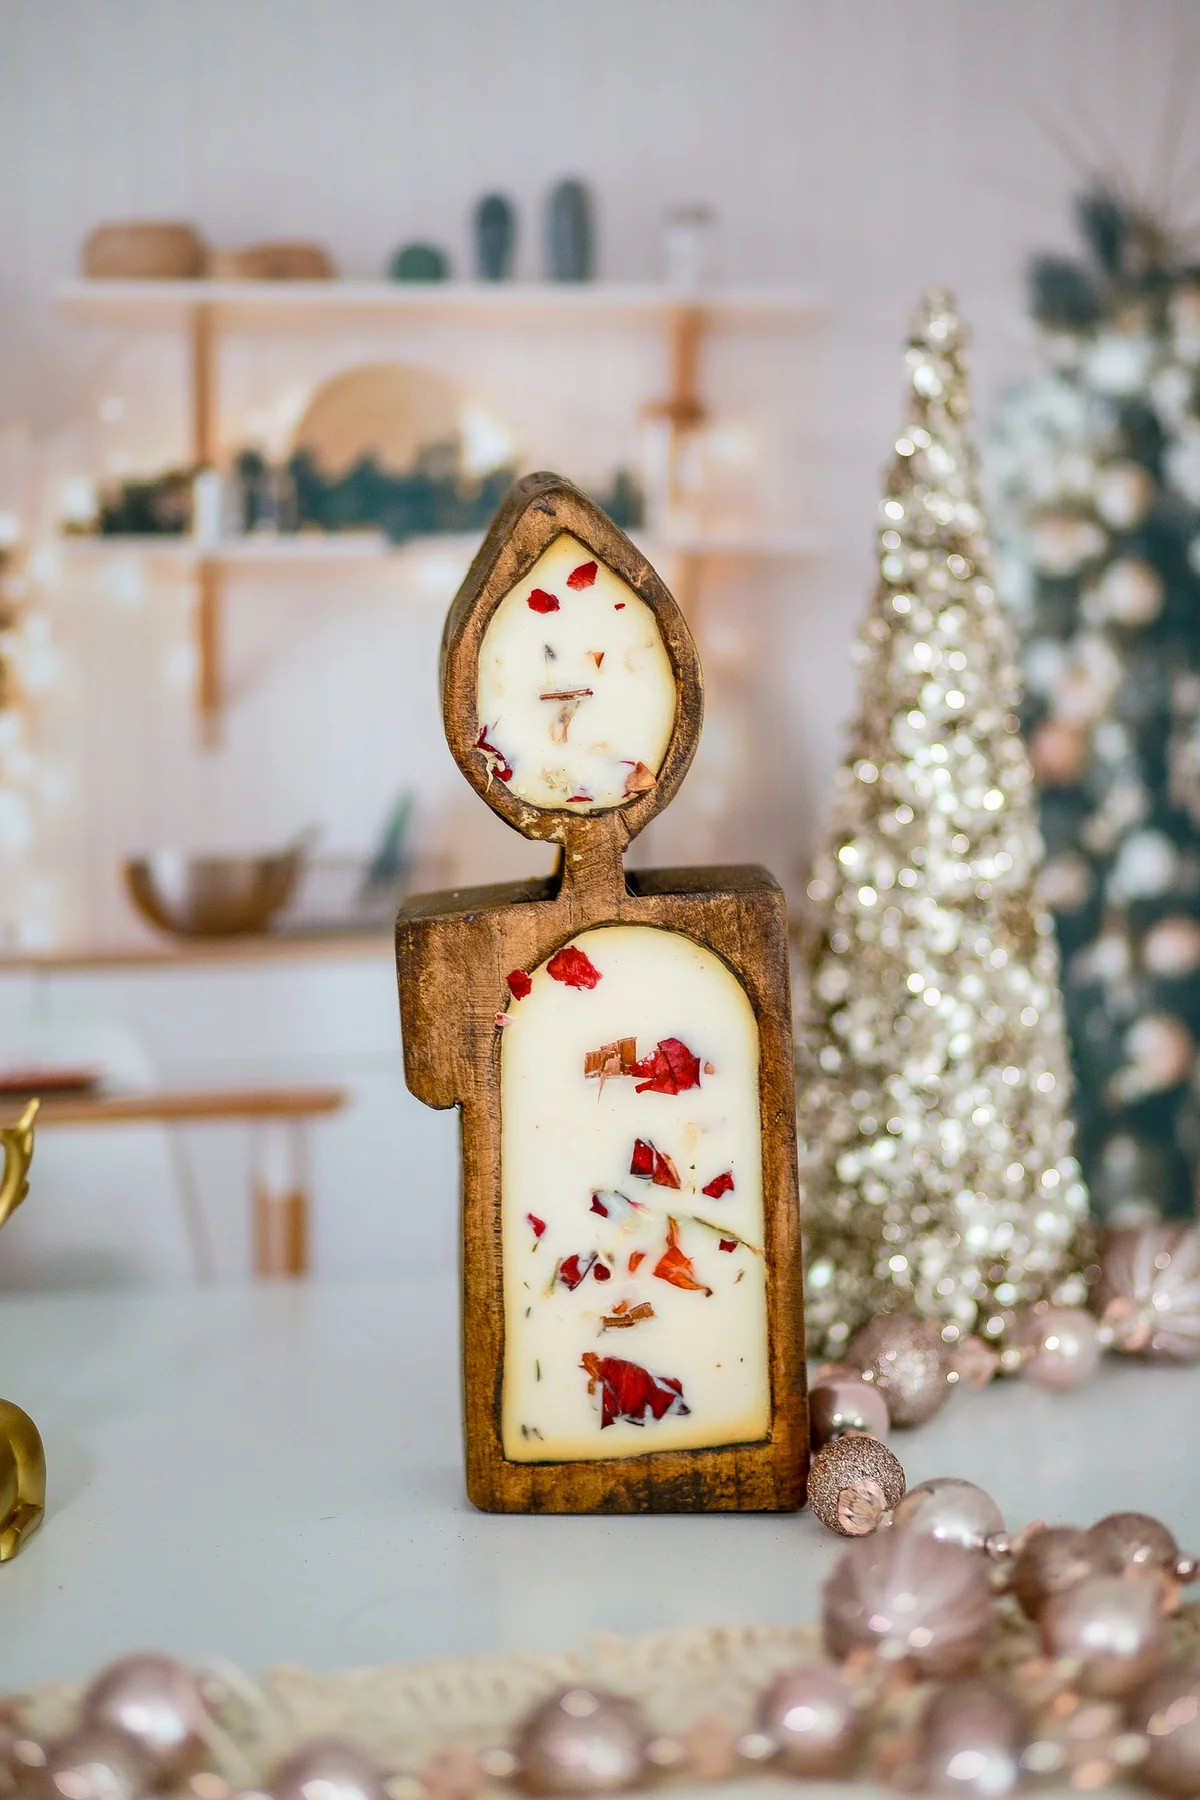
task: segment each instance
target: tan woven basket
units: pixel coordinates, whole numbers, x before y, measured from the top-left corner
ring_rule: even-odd
[[[181,279],[199,277],[204,273],[207,252],[204,241],[191,225],[179,222],[136,221],[103,224],[94,229],[84,243],[82,257],[84,275],[96,279]]]

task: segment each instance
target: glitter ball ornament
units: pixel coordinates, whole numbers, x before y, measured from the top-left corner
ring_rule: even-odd
[[[531,1795],[578,1796],[623,1792],[642,1783],[650,1766],[646,1753],[651,1734],[633,1701],[592,1689],[577,1687],[562,1690],[539,1704],[525,1719],[516,1746],[516,1782]]]
[[[908,1531],[982,1552],[989,1537],[1004,1532],[1004,1518],[996,1502],[983,1490],[969,1481],[948,1477],[927,1481],[908,1491],[896,1510],[894,1523]]]
[[[866,1713],[854,1688],[840,1671],[821,1664],[805,1664],[783,1670],[761,1696],[757,1716],[757,1730],[773,1738],[778,1746],[777,1764],[792,1776],[807,1779],[843,1774],[853,1761],[865,1735]]]
[[[1098,1573],[1052,1597],[1043,1607],[1038,1621],[1044,1647],[1050,1656],[1079,1662],[1078,1685],[1084,1692],[1104,1699],[1127,1693],[1154,1673],[1163,1657],[1167,1641],[1157,1583]]]
[[[962,352],[966,335],[949,298],[932,292],[907,350],[908,406],[881,506],[879,587],[861,636],[862,692],[828,832],[809,890],[817,910],[801,1017],[798,1088],[809,1335],[834,1355],[869,1317],[904,1306],[957,1334],[1001,1338],[1014,1307],[1053,1295],[1081,1268],[1086,1194],[1073,1150],[1068,1077],[1052,930],[1033,893],[1040,845],[1032,817],[1029,769],[1018,733],[1015,653],[990,578],[990,553],[977,489]]]
[[[900,1428],[922,1425],[936,1413],[949,1396],[948,1376],[951,1358],[935,1324],[906,1314],[892,1314],[872,1320],[857,1333],[846,1350],[847,1359],[884,1397],[891,1422]]]
[[[995,1615],[985,1559],[961,1547],[893,1528],[849,1547],[822,1589],[822,1617],[825,1646],[833,1656],[844,1657],[859,1649],[870,1649],[886,1660],[910,1662],[922,1677],[942,1678],[971,1671],[978,1665],[990,1640]]]
[[[819,1450],[810,1463],[808,1490],[809,1507],[822,1524],[844,1536],[857,1537],[874,1532],[886,1514],[902,1500],[906,1484],[903,1468],[890,1449],[869,1435],[852,1433],[837,1437]]]
[[[1196,1227],[1154,1223],[1110,1231],[1102,1255],[1101,1276],[1091,1302],[1111,1332],[1114,1349],[1162,1361],[1193,1361],[1200,1357],[1200,1231]]]
[[[140,1653],[121,1659],[101,1671],[90,1683],[81,1701],[81,1716],[90,1722],[115,1726],[139,1741],[163,1776],[175,1782],[198,1768],[204,1761],[212,1714],[199,1680],[193,1672],[167,1656]]]

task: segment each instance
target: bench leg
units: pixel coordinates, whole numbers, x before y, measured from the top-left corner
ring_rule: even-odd
[[[309,1273],[309,1203],[305,1133],[303,1121],[268,1121],[256,1128],[252,1182],[254,1274],[259,1279],[303,1277]]]

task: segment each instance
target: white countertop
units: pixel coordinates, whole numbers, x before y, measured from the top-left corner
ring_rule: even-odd
[[[51,1481],[48,1519],[20,1556],[0,1569],[0,1691],[82,1675],[122,1650],[154,1647],[190,1656],[225,1655],[251,1670],[286,1661],[321,1669],[509,1649],[565,1649],[600,1630],[629,1634],[677,1624],[809,1621],[816,1617],[819,1587],[840,1547],[809,1515],[516,1518],[479,1515],[465,1502],[460,1473],[456,1304],[449,1280],[6,1297],[0,1305],[0,1393],[30,1410],[45,1436]],[[1086,1523],[1118,1507],[1159,1513],[1189,1549],[1200,1550],[1200,1370],[1155,1369],[1113,1363],[1084,1391],[1060,1397],[1017,1382],[954,1397],[932,1425],[892,1438],[911,1481],[953,1473],[987,1485],[1014,1526],[1033,1518]]]

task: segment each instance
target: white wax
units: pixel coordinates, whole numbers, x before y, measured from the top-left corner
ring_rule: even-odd
[[[532,991],[510,1003],[502,1038],[502,1235],[505,1299],[502,1448],[511,1461],[594,1459],[762,1440],[770,1426],[757,1022],[743,988],[720,958],[680,934],[648,927],[614,926],[590,930],[573,941],[601,977],[589,990],[553,978],[554,959],[532,974]],[[699,1085],[676,1093],[635,1090],[645,1076],[586,1077],[586,1055],[632,1036],[639,1061],[652,1057],[660,1042],[675,1038],[700,1061]],[[619,1417],[603,1426],[605,1358],[644,1369],[665,1416]],[[635,1143],[639,1139],[672,1161],[681,1186],[674,1190],[630,1173]],[[678,1255],[666,1262],[712,1293],[680,1287],[658,1273],[674,1236]],[[653,1312],[627,1328],[605,1323],[647,1305]],[[714,1198],[700,1191],[725,1174],[734,1188]],[[617,1376],[633,1385],[613,1398],[644,1392],[644,1378]],[[563,1277],[587,1270],[573,1290]],[[595,1194],[608,1217],[592,1209]]]
[[[480,646],[477,705],[487,745],[495,751],[494,772],[520,798],[535,806],[588,813],[621,805],[651,785],[665,757],[675,718],[676,689],[673,671],[652,610],[627,585],[572,536],[564,533],[547,548],[530,572],[499,602]]]

